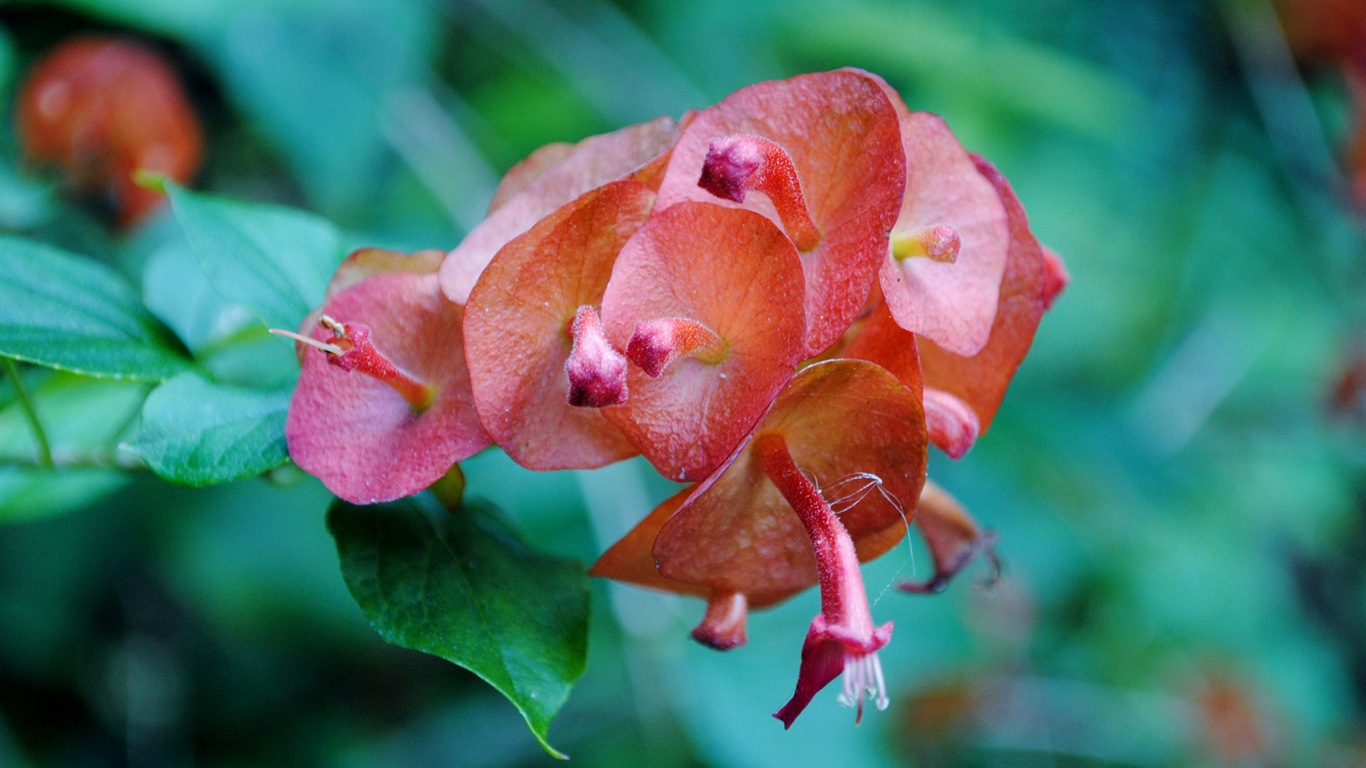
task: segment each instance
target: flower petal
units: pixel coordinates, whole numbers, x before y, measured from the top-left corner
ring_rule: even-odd
[[[291,402],[285,429],[290,455],[301,468],[320,478],[333,493],[348,501],[363,504],[391,500],[422,490],[447,472],[453,464],[487,446],[490,441],[476,415],[462,349],[463,309],[445,299],[433,274],[390,273],[373,276],[329,298],[323,311],[343,322],[362,322],[370,328],[370,339],[393,363],[436,390],[430,407],[418,413],[390,386],[363,374],[347,372],[329,363],[324,352],[313,350],[303,358],[301,374]],[[329,341],[328,332],[316,327],[304,330],[320,341]]]
[[[513,177],[496,194],[494,207],[487,218],[469,232],[463,241],[447,255],[441,269],[441,286],[451,300],[463,305],[483,269],[507,242],[530,229],[537,221],[595,187],[630,175],[653,179],[678,134],[677,123],[668,118],[661,118],[583,140],[561,158],[559,151],[550,151],[539,157],[535,154],[512,171]]]
[[[699,113],[684,131],[673,151],[655,209],[660,211],[682,200],[699,200],[758,211],[780,225],[782,220],[764,196],[750,195],[742,205],[722,200],[697,185],[712,140],[738,134],[755,135],[775,142],[788,153],[796,169],[811,216],[822,236],[818,246],[801,256],[805,279],[806,354],[815,355],[835,342],[860,311],[888,250],[888,234],[896,218],[905,187],[905,163],[896,113],[879,80],[857,70],[846,69],[760,83],[738,90],[720,103]]]
[[[493,439],[519,464],[537,470],[597,467],[635,454],[631,444],[596,408],[573,407],[565,400],[570,385],[564,367],[571,348],[569,325],[581,305],[600,305],[617,253],[647,217],[655,194],[642,184],[628,180],[610,183],[589,192],[546,217],[502,248],[483,272],[470,295],[465,328],[466,352],[478,413]]]

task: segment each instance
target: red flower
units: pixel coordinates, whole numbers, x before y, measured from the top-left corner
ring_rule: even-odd
[[[794,695],[775,715],[789,727],[819,690],[843,675],[843,700],[861,713],[865,695],[884,708],[887,698],[878,652],[890,641],[892,625],[873,623],[859,564],[891,550],[914,524],[929,546],[936,572],[925,582],[898,585],[903,592],[935,592],[981,552],[993,560],[994,541],[947,492],[924,481],[929,441],[958,459],[989,426],[1045,310],[1068,280],[1060,260],[1035,240],[1015,193],[991,165],[965,152],[938,117],[908,111],[888,85],[866,73],[844,70],[753,85],[676,125],[663,120],[535,153],[505,176],[486,219],[432,273],[433,258],[408,261],[374,250],[350,258],[338,274],[309,349],[287,428],[292,456],[346,499],[372,501],[416,492],[492,438],[516,461],[535,470],[597,466],[640,452],[667,478],[697,483],[662,503],[595,563],[591,573],[707,599],[707,610],[692,636],[712,648],[729,649],[745,643],[748,609],[770,606],[818,583],[822,606],[806,634]]]
[[[434,273],[394,272],[372,275],[328,298],[317,326],[303,328],[313,347],[302,351],[302,371],[291,402],[285,429],[290,456],[303,469],[320,478],[332,493],[354,503],[377,503],[416,493],[442,477],[454,463],[487,446],[490,440],[477,420],[461,348],[463,309],[444,298]]]
[[[744,643],[746,609],[774,604],[818,582],[822,588],[822,610],[809,633],[796,694],[779,715],[788,725],[818,690],[844,671],[853,699],[879,687],[875,653],[890,637],[890,626],[873,627],[857,563],[882,555],[903,537],[909,524],[906,512],[918,497],[924,480],[926,435],[918,396],[880,367],[862,361],[838,360],[813,365],[799,372],[777,398],[767,415],[732,459],[699,486],[664,503],[594,565],[592,574],[708,597],[708,612],[693,636],[712,647],[729,648]]]
[[[129,41],[100,37],[81,37],[65,42],[38,62],[21,88],[17,114],[17,132],[25,157],[34,163],[58,166],[80,191],[112,195],[120,226],[132,226],[151,212],[161,200],[161,193],[136,184],[133,174],[142,171],[158,174],[182,183],[190,181],[199,168],[202,149],[201,129],[174,71],[158,54]]]
[[[839,70],[756,84],[737,91],[718,104],[697,114],[679,139],[660,187],[657,212],[685,199],[715,202],[761,212],[783,228],[799,250],[805,279],[806,355],[818,354],[838,339],[862,308],[888,249],[888,234],[896,218],[905,185],[905,162],[895,110],[878,79],[857,70]]]

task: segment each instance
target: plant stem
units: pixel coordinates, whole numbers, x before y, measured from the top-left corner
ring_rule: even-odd
[[[26,457],[10,456],[0,456],[0,466],[15,466],[23,468],[64,469],[111,469],[141,471],[149,469],[146,463],[134,453],[115,446],[108,447],[60,449],[49,456],[46,462]]]
[[[50,469],[55,467],[50,446],[47,437],[33,405],[26,392],[17,367],[11,358],[5,357],[3,361],[6,372],[12,382],[19,405],[29,423],[38,446],[38,462],[40,466]]]

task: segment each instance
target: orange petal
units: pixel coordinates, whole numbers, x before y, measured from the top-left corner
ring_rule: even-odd
[[[564,365],[572,346],[568,328],[579,306],[600,304],[617,254],[648,216],[655,194],[637,181],[619,181],[597,188],[542,219],[531,230],[506,244],[488,265],[472,290],[466,314],[466,349],[478,412],[493,439],[519,464],[537,470],[595,467],[631,456],[636,452],[618,429],[606,420],[598,409],[573,407],[566,401],[569,384]]]
[[[631,395],[626,403],[603,411],[666,478],[687,482],[702,479],[729,456],[762,415],[803,356],[802,278],[795,246],[766,219],[752,212],[703,203],[685,202],[653,215],[621,251],[603,299],[603,320],[615,348],[625,350],[638,322],[673,317],[689,318],[708,327],[720,337],[725,350],[718,361],[708,362],[692,357],[678,358],[655,379],[633,366],[627,381]]]
[[[894,546],[907,531],[910,506],[919,498],[926,463],[926,436],[920,399],[879,366],[859,360],[834,360],[804,368],[782,392],[754,434],[782,434],[796,464],[819,486],[853,539],[860,560],[871,560]],[[811,545],[800,521],[747,448],[739,452],[733,462],[707,479],[660,531],[652,550],[663,577],[707,588],[708,592],[739,592],[747,595],[752,607],[771,605],[817,582],[817,573]],[[866,476],[877,477],[881,487],[874,487]]]
[[[666,155],[678,136],[677,125],[671,118],[661,118],[583,140],[561,158],[559,150],[549,150],[541,157],[534,155],[513,169],[514,177],[498,190],[495,199],[502,202],[449,253],[441,269],[442,288],[451,300],[464,305],[479,275],[500,249],[513,238],[527,231],[540,219],[595,187],[638,172],[648,177],[656,174],[660,155]]]
[[[1001,279],[999,304],[986,345],[971,358],[956,354],[926,338],[920,338],[920,354],[925,384],[952,394],[968,404],[979,418],[982,433],[987,430],[999,407],[1011,379],[1027,353],[1044,310],[1062,284],[1057,271],[1048,269],[1042,248],[1031,233],[1025,213],[1008,182],[985,160],[975,158],[979,171],[996,189],[1005,205],[1009,224],[1010,240],[1007,262]]]
[[[908,177],[905,196],[892,236],[950,226],[958,235],[959,247],[954,261],[938,261],[930,257],[886,258],[882,263],[881,288],[891,312],[901,326],[925,337],[958,354],[973,355],[986,344],[997,309],[998,293],[1008,245],[1006,215],[998,192],[977,170],[972,160],[939,116],[917,111],[901,118],[901,129],[906,151]]]

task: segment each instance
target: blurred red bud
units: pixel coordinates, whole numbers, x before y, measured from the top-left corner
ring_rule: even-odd
[[[185,184],[195,175],[202,158],[202,132],[175,72],[157,53],[129,41],[103,37],[80,37],[64,42],[36,63],[20,90],[16,130],[26,159],[37,165],[57,167],[79,192],[110,195],[121,227],[128,227],[143,219],[160,202],[161,192],[139,185],[133,178],[136,172],[149,172]]]

